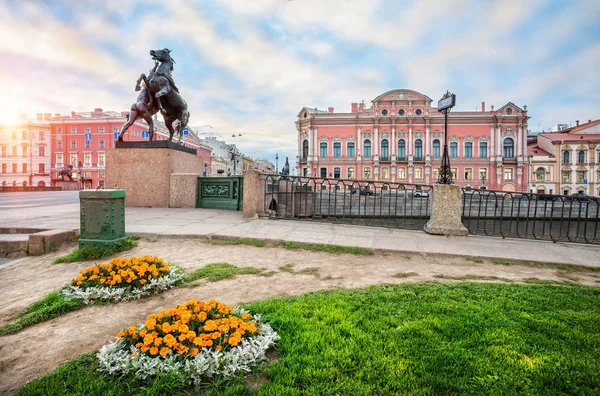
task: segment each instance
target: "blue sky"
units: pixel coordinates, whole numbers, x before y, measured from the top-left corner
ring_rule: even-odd
[[[176,62],[174,77],[191,110],[191,126],[210,125],[198,131],[218,135],[253,157],[273,160],[278,152],[281,168],[287,155],[295,163],[297,139],[294,120],[302,106],[335,107],[336,111],[350,111],[350,102],[369,101],[387,90],[402,88],[417,90],[436,100],[448,89],[457,94],[457,110],[475,110],[482,102],[499,107],[509,101],[529,108],[531,130],[548,130],[553,124],[600,119],[600,1],[508,0],[447,0],[443,1],[357,0],[264,0],[158,1],[98,0],[30,1],[0,0],[0,85],[0,116],[17,113],[88,111],[95,107],[118,111],[127,110],[137,96],[133,89],[138,76],[153,66],[148,50],[169,47]]]

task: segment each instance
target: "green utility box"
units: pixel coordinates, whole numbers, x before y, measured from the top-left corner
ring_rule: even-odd
[[[87,245],[92,245],[104,248],[112,245],[126,239],[125,228],[125,201],[126,194],[125,190],[83,190],[79,192],[80,202],[80,233],[79,246],[80,248]]]

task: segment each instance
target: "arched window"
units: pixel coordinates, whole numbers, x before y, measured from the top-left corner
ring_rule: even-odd
[[[487,142],[480,142],[479,145],[479,158],[487,158],[488,155],[487,152],[488,145]]]
[[[385,159],[389,159],[389,143],[387,139],[383,139],[381,142],[381,156],[382,160]]]
[[[564,151],[563,154],[563,161],[565,164],[569,164],[570,162],[570,152],[568,151]]]
[[[333,157],[338,158],[342,157],[341,156],[341,143],[339,142],[335,142],[333,145]]]
[[[471,142],[466,142],[465,145],[465,150],[464,157],[467,158],[472,158],[473,156],[473,143]]]
[[[433,158],[440,158],[441,154],[440,153],[440,142],[438,139],[434,139],[436,140],[433,140],[433,151],[432,149]]]
[[[405,159],[406,157],[406,143],[404,139],[400,139],[398,142],[398,158],[401,159]]]
[[[457,158],[458,156],[458,143],[456,142],[451,142],[449,146],[449,157],[453,158]]]
[[[327,157],[327,143],[325,142],[321,142],[320,145],[320,157],[325,158]]]
[[[303,142],[302,149],[302,157],[305,161],[306,160],[308,156],[309,144],[308,140],[304,140]]]
[[[579,151],[578,152],[578,162],[579,164],[583,164],[585,161],[585,151],[581,150]]]
[[[514,158],[514,142],[512,138],[505,138],[503,142],[503,157],[506,158]]]
[[[364,142],[364,151],[363,156],[367,158],[371,157],[371,141],[368,139],[367,138]]]
[[[540,182],[544,182],[545,180],[545,175],[546,173],[545,168],[541,167],[536,170],[536,181]]]
[[[422,140],[420,139],[416,139],[415,142],[415,159],[422,159],[423,157],[423,147]]]
[[[347,157],[355,157],[355,143],[353,142],[348,142],[347,145]]]

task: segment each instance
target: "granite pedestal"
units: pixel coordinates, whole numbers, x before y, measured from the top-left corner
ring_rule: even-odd
[[[171,183],[173,174],[187,174],[194,173],[201,174],[204,166],[203,160],[196,155],[196,150],[166,141],[155,141],[151,142],[117,142],[116,149],[107,151],[105,183],[107,188],[116,188],[125,190],[127,194],[126,207],[148,207],[165,208],[170,206],[171,198]],[[189,194],[196,194],[194,190]],[[179,201],[173,197],[175,201]]]

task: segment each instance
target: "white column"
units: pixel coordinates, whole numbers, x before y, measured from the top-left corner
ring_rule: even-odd
[[[357,126],[357,131],[355,147],[355,154],[358,159],[358,152],[359,150],[362,157],[363,152],[362,147],[362,143],[360,135],[361,130],[361,126]]]
[[[307,152],[308,159],[306,160],[311,161],[313,160],[313,155],[314,155],[312,151],[313,145],[313,132],[309,127],[308,132],[308,154]]]
[[[313,159],[315,162],[318,161],[318,154],[319,156],[318,148],[317,129],[316,125],[314,128],[313,126]]]
[[[378,127],[376,124],[373,128],[374,132],[374,142],[372,143],[373,151],[373,156],[374,158],[379,155],[379,142],[378,131]]]
[[[488,155],[490,159],[490,162],[493,163],[495,162],[495,129],[494,125],[490,125],[490,138],[488,141]]]
[[[390,148],[391,155],[393,158],[396,157],[397,153],[396,154],[397,149],[396,136],[395,129],[395,125],[393,125],[392,128],[392,136],[390,144],[391,147]]]
[[[413,146],[412,129],[412,125],[409,125],[409,133],[407,145],[407,156],[409,157],[412,155],[413,151]]]
[[[518,127],[519,141],[520,141],[519,148],[520,148],[519,152],[523,159],[523,161],[526,157],[526,151],[525,136],[524,129],[522,124],[521,123]]]
[[[302,134],[302,130],[300,129],[298,129],[298,158],[301,159],[302,159],[302,145],[303,141]],[[297,167],[299,167],[299,162],[296,163]]]
[[[428,123],[426,126],[426,139],[424,150],[424,154],[423,152],[424,157],[426,157],[431,154],[430,137],[430,126]]]
[[[501,131],[501,126],[499,123],[496,127],[496,138],[497,136],[496,146],[497,156],[502,156],[502,150]]]

